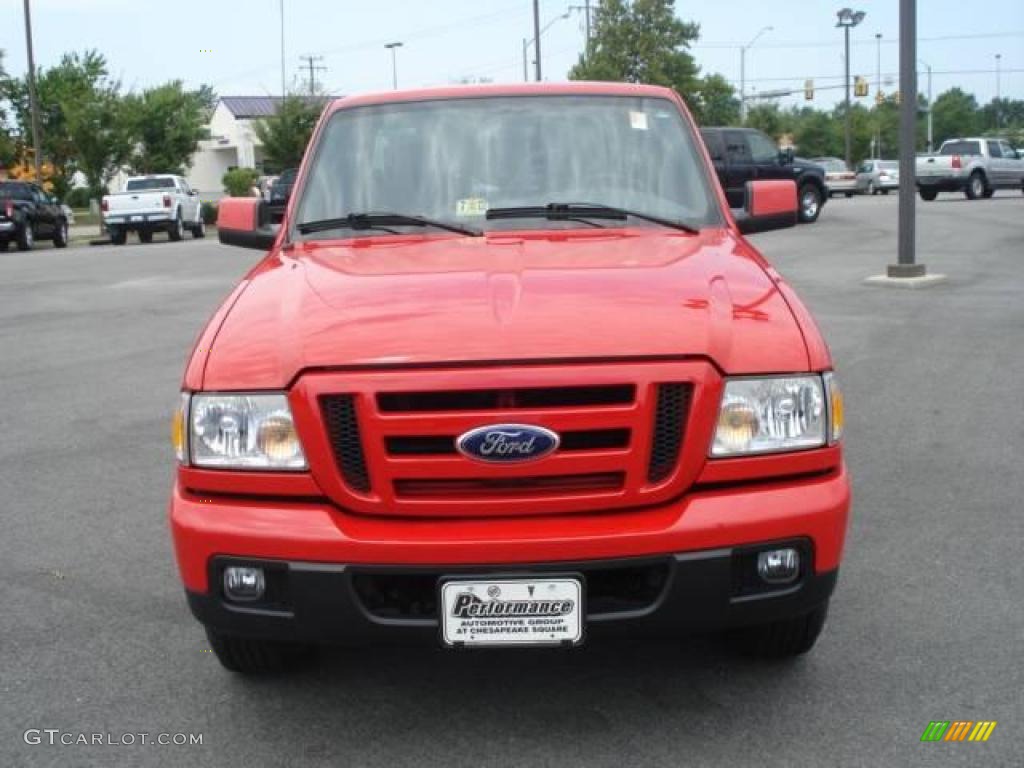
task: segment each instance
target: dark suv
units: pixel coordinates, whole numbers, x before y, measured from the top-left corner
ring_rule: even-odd
[[[0,182],[0,250],[6,250],[10,242],[16,242],[20,251],[32,250],[37,239],[51,239],[56,247],[63,248],[68,244],[68,223],[62,208],[48,193],[34,183],[18,181]]]
[[[799,204],[798,217],[802,223],[815,222],[827,198],[824,170],[820,166],[793,156],[792,150],[779,150],[774,141],[761,131],[747,128],[719,127],[708,127],[700,129],[717,174],[731,208],[743,208],[746,181],[772,179],[792,179],[797,183]]]

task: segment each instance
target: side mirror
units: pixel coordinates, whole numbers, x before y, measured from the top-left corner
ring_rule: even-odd
[[[794,162],[795,154],[792,147],[788,147],[779,150],[779,158],[780,164],[789,165]]]
[[[796,183],[792,180],[762,180],[760,181],[747,181],[745,189],[745,200],[743,214],[737,218],[737,225],[743,234],[749,234],[796,226],[798,204]]]
[[[278,235],[279,227],[271,226],[268,212],[265,204],[260,198],[224,198],[219,202],[217,223],[219,241],[224,244],[267,251],[272,247]]]

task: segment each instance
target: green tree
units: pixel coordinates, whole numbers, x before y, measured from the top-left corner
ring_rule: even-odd
[[[17,146],[7,121],[7,113],[1,100],[0,103],[0,170],[14,163],[17,157]],[[8,89],[7,83],[9,79],[3,65],[4,51],[0,50],[0,101]]]
[[[687,49],[699,38],[699,25],[677,19],[674,0],[601,0],[596,10],[593,34],[585,52],[569,73],[570,79],[616,81],[653,84],[672,87],[692,105],[698,101],[701,88],[699,68]]]
[[[837,136],[833,117],[829,113],[810,108],[803,108],[794,117],[793,141],[799,154],[805,157],[836,156],[841,156],[843,152],[842,140]]]
[[[954,87],[940,94],[935,100],[933,108],[933,126],[935,147],[937,147],[944,141],[951,138],[975,135],[980,132],[981,124],[977,101],[973,94],[968,94],[958,87]]]
[[[776,103],[763,103],[748,107],[746,125],[760,130],[777,140],[785,132],[789,126],[782,111]]]
[[[235,168],[226,172],[222,178],[222,183],[226,192],[232,197],[249,197],[258,177],[258,173],[255,169],[247,168]]]
[[[125,104],[135,147],[128,161],[134,173],[162,173],[183,174],[189,166],[200,141],[208,136],[207,123],[212,92],[207,86],[195,91],[186,91],[181,81],[172,82],[126,97]]]
[[[323,99],[319,97],[312,97],[293,94],[283,99],[274,115],[254,123],[253,128],[262,145],[265,167],[269,171],[277,173],[300,164],[323,107]]]
[[[694,109],[699,123],[703,125],[734,125],[739,123],[740,117],[740,103],[735,90],[725,77],[718,73],[705,76],[701,82],[697,100],[691,101],[690,106]]]

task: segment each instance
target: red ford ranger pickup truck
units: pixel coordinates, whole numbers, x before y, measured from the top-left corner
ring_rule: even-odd
[[[178,467],[168,514],[187,599],[224,667],[251,673],[280,665],[301,649],[323,644],[430,643],[452,648],[568,646],[622,633],[722,631],[755,654],[786,657],[810,650],[822,628],[841,558],[851,497],[841,446],[843,408],[829,353],[809,312],[743,234],[795,223],[797,203],[793,181],[749,181],[744,210],[730,211],[693,121],[678,94],[663,88],[627,84],[573,83],[445,88],[350,97],[329,105],[313,136],[282,223],[272,226],[260,199],[227,199],[219,207],[219,240],[268,251],[209,320],[188,362],[173,431]]]

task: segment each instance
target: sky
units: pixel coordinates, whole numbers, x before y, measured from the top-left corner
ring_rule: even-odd
[[[308,77],[299,56],[319,55],[317,79],[332,95],[391,89],[391,55],[384,43],[402,41],[396,52],[399,87],[441,85],[472,77],[504,82],[523,80],[522,40],[532,37],[532,0],[283,0],[287,87],[303,87]],[[32,0],[36,66],[53,66],[64,52],[97,48],[107,57],[111,71],[129,89],[139,89],[179,77],[192,86],[211,84],[219,95],[264,95],[281,93],[281,0]],[[801,93],[781,99],[781,103],[832,107],[842,96],[843,46],[835,15],[844,0],[676,0],[677,15],[700,24],[701,36],[692,51],[703,73],[719,72],[739,87],[740,48],[769,26],[746,54],[748,91],[798,89]],[[935,95],[956,85],[975,93],[982,104],[997,95],[996,54],[1001,54],[1001,96],[1024,100],[1024,0],[986,0],[969,4],[961,0],[918,0],[919,59],[932,67]],[[862,24],[851,31],[851,73],[868,77],[874,97],[879,35],[883,91],[894,91],[898,68],[898,0],[863,0],[851,6],[868,14]],[[583,47],[584,33],[582,0],[540,0],[542,25],[552,24],[542,36],[542,73],[545,80],[564,80]],[[27,68],[21,0],[0,0],[0,44],[7,72],[20,76]],[[816,81],[815,101],[805,103],[801,89],[806,78]],[[920,89],[926,93],[928,83],[922,75]]]

